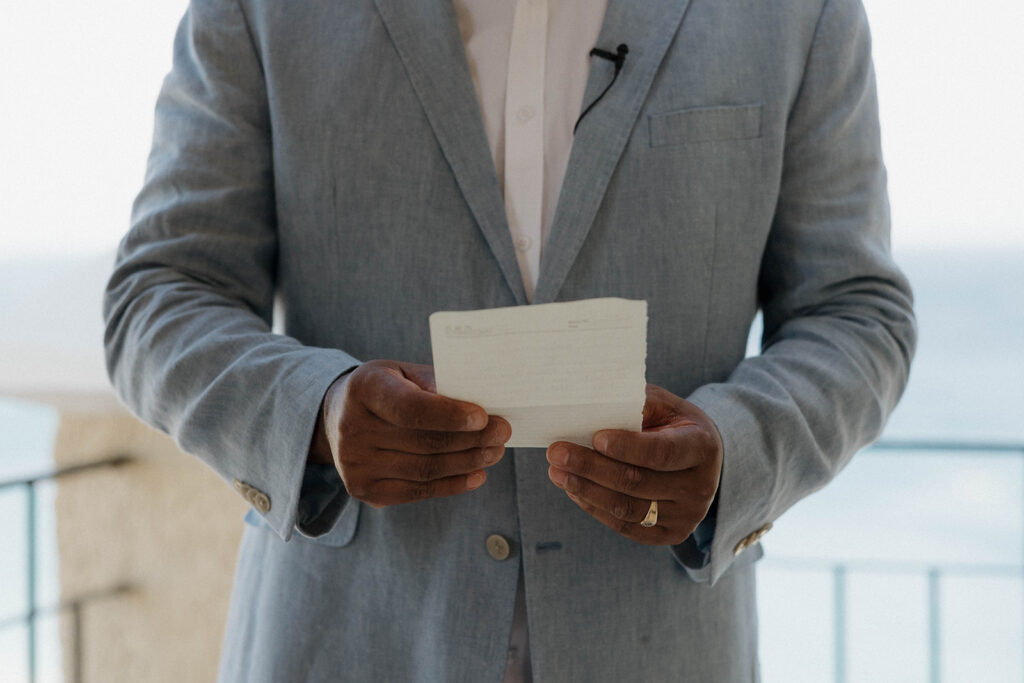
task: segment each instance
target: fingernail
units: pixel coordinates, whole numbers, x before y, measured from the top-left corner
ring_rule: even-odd
[[[567,465],[569,457],[568,450],[562,446],[557,446],[551,450],[550,461],[553,464],[563,466]]]
[[[477,488],[482,485],[485,479],[485,474],[479,471],[471,474],[467,477],[467,483],[466,481],[467,490],[472,490]]]
[[[483,449],[483,458],[485,463],[492,464],[498,461],[502,456],[504,451],[504,447],[492,447]]]
[[[555,484],[561,487],[565,486],[568,476],[566,472],[552,466],[549,470],[549,477]]]
[[[593,442],[595,449],[601,452],[606,451],[608,441],[608,437],[604,432],[598,434],[594,437]]]
[[[502,444],[506,443],[511,438],[511,425],[499,423],[494,433],[494,437]]]
[[[482,430],[487,424],[487,418],[486,414],[479,412],[473,412],[467,418],[465,423],[467,430],[474,431]]]

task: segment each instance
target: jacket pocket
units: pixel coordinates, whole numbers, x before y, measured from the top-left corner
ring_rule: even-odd
[[[658,114],[652,114],[648,116],[650,141],[652,147],[705,142],[748,139],[761,137],[763,104],[748,104],[744,105],[690,108]]]

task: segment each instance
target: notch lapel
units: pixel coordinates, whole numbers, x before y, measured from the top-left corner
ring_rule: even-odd
[[[612,51],[622,42],[628,45],[629,53],[617,80],[598,105],[591,110],[579,125],[570,154],[570,158],[541,265],[533,303],[545,303],[554,301],[591,227],[609,182],[638,116],[659,65],[677,32],[690,0],[609,0],[597,47]],[[605,60],[594,58],[584,95],[583,108],[595,100],[613,76],[613,65]]]
[[[413,2],[398,0],[375,0],[379,12],[448,163],[517,303],[527,303],[506,217],[501,190],[499,186],[453,6],[450,0],[420,0]]]

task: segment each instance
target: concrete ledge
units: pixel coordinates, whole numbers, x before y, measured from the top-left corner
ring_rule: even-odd
[[[124,583],[135,586],[129,594],[101,600],[84,607],[82,615],[83,681],[214,681],[246,505],[207,466],[180,451],[170,438],[140,423],[110,397],[47,394],[30,398],[59,408],[60,423],[53,454],[56,468],[126,454],[136,457],[131,464],[75,474],[59,481],[56,502],[62,600]],[[68,622],[62,633],[66,680],[73,680],[73,655]]]

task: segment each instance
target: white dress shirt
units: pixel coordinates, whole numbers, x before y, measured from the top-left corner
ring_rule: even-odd
[[[493,0],[454,0],[454,5],[499,182],[503,190],[510,229],[528,300],[532,298],[544,245],[547,239],[572,146],[574,125],[580,113],[591,60],[588,52],[595,47],[608,0],[522,0],[516,3]],[[615,46],[600,46],[612,50]]]
[[[608,0],[520,0],[511,3],[496,0],[454,0],[454,5],[499,182],[503,191],[508,221],[527,297],[531,302],[538,277],[540,263],[568,163],[573,139],[573,128],[581,110],[591,59],[589,52],[596,45]],[[532,680],[523,582],[521,571],[505,678],[506,683]]]

